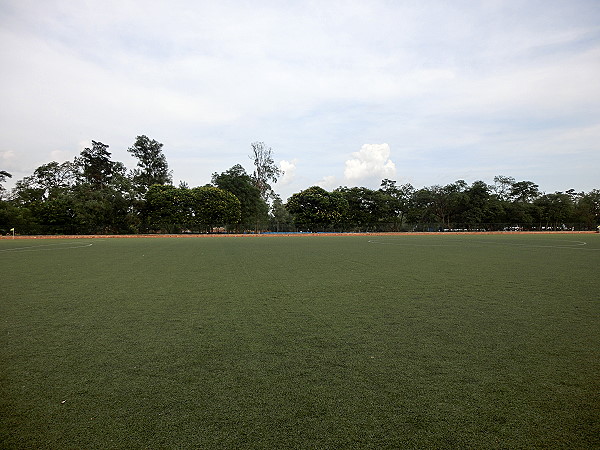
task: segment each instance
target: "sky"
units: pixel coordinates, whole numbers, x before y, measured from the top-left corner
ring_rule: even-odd
[[[252,173],[251,142],[262,141],[273,150],[274,160],[285,172],[273,188],[284,198],[316,184],[330,190],[342,185],[378,188],[384,177],[419,187],[448,184],[458,180],[492,182],[497,174],[535,182],[544,193],[573,189],[587,192],[600,186],[600,3],[596,0],[365,0],[361,1],[131,0],[0,0],[0,167],[13,175],[6,188],[47,162],[71,160],[94,140],[108,144],[113,159],[133,169],[137,161],[126,151],[140,134],[161,142],[176,185],[182,180],[192,187],[209,183],[212,174],[240,164]]]

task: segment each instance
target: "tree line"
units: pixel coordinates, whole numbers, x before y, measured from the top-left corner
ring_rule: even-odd
[[[519,181],[507,176],[496,176],[492,185],[477,180],[469,186],[463,179],[444,186],[438,185],[418,189],[409,184],[398,185],[395,180],[383,179],[378,190],[361,187],[340,187],[330,192],[316,185],[294,194],[284,203],[271,187],[282,173],[274,163],[272,149],[261,142],[252,143],[250,156],[256,169],[250,175],[239,163],[221,173],[213,173],[209,184],[190,188],[185,181],[174,187],[162,144],[142,134],[128,150],[137,160],[136,168],[128,171],[123,163],[112,160],[108,145],[95,141],[72,161],[47,163],[37,168],[31,175],[18,180],[11,192],[2,188],[2,183],[12,174],[0,170],[0,233],[7,234],[12,227],[22,234],[88,234],[171,233],[327,231],[415,231],[527,229],[531,230],[594,229],[600,222],[600,190],[596,189],[586,193],[572,190],[544,194],[532,181]]]
[[[487,231],[510,230],[593,230],[600,221],[600,190],[595,189],[587,193],[577,193],[573,190],[548,194],[539,191],[539,186],[529,181],[515,181],[512,177],[496,176],[493,186],[477,180],[469,186],[463,179],[444,186],[438,185],[416,189],[410,184],[398,185],[394,180],[384,179],[378,191],[362,187],[339,187],[330,193],[319,187],[313,187],[291,196],[286,206],[293,217],[295,226],[303,229],[322,231],[337,229],[341,231]]]

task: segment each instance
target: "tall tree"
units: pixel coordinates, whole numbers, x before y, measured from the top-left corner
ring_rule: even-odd
[[[520,181],[512,184],[509,194],[510,199],[517,202],[528,203],[536,199],[539,195],[538,185],[530,181]]]
[[[111,160],[111,154],[108,150],[108,145],[92,140],[92,147],[84,149],[75,160],[79,170],[80,181],[72,189],[75,200],[75,213],[82,233],[106,233],[131,232],[136,230],[131,227],[134,218],[131,206],[133,194],[130,180],[126,175],[126,169],[123,163]]]
[[[11,178],[12,176],[13,175],[8,172],[3,170],[0,170],[0,200],[2,199],[5,189],[2,185],[6,180],[7,178]]]
[[[271,147],[265,146],[264,142],[255,142],[251,144],[252,154],[249,156],[253,161],[255,168],[252,177],[254,184],[258,189],[263,200],[266,201],[273,195],[273,191],[269,182],[277,182],[278,177],[284,173],[278,168],[274,162]]]
[[[83,181],[95,188],[102,188],[108,185],[112,178],[114,172],[122,168],[122,163],[113,162],[110,158],[111,153],[107,150],[109,146],[100,142],[92,141],[92,148],[86,148],[80,153],[80,157],[76,158],[76,162],[80,168]],[[116,167],[120,164],[120,167]]]
[[[0,170],[0,183],[1,183],[5,182],[7,178],[12,178],[12,174],[9,173],[9,172],[2,170]]]
[[[499,175],[494,177],[494,183],[493,190],[494,192],[500,200],[505,201],[509,200],[510,194],[512,187],[516,180],[512,177]]]
[[[242,227],[247,228],[256,228],[257,224],[266,223],[268,219],[268,205],[262,197],[258,188],[242,166],[238,164],[221,174],[213,173],[212,178],[212,184],[215,186],[230,192],[236,196],[241,203],[241,215],[240,222]]]
[[[143,196],[151,186],[155,184],[164,185],[172,183],[172,175],[168,168],[166,157],[162,150],[163,144],[144,135],[136,137],[134,145],[127,150],[138,159],[137,168],[132,171],[134,185],[139,193]]]

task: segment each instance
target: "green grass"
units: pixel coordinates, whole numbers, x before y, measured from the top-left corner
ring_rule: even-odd
[[[330,236],[75,240],[0,240],[1,294],[0,304],[0,448],[312,448],[600,448],[600,235],[582,235],[400,236],[396,237]]]

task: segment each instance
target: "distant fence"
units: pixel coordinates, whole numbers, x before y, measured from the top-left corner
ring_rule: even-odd
[[[165,224],[159,228],[151,229],[130,230],[120,233],[107,229],[103,229],[97,234],[235,234],[292,233],[365,233],[392,232],[473,232],[516,231],[597,231],[596,225],[589,226],[581,223],[541,224],[497,223],[485,224],[476,224],[454,223],[447,224],[435,223],[386,223],[382,222],[361,224],[349,223],[342,223],[327,225],[307,226],[297,226],[293,224],[260,223],[228,225],[219,224],[215,225],[204,225],[193,227],[176,224]],[[38,232],[37,234],[57,234],[52,232],[48,233]]]
[[[359,233],[380,232],[479,232],[502,231],[596,231],[596,226],[591,227],[582,223],[540,224],[496,223],[477,224],[455,223],[446,224],[436,223],[375,223],[361,224],[341,223],[332,225],[310,226],[297,226],[290,224],[279,225],[267,224],[258,224],[253,230],[245,229],[245,232],[349,232]]]

